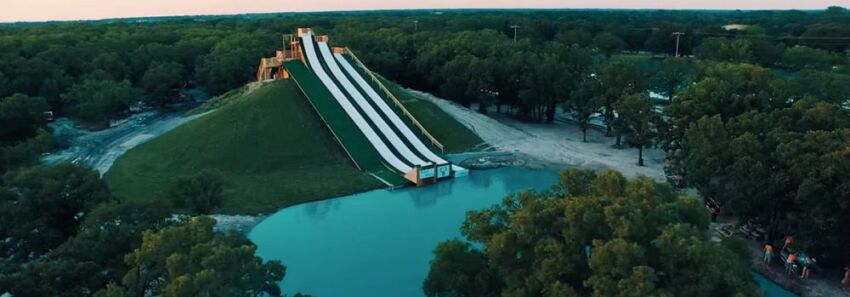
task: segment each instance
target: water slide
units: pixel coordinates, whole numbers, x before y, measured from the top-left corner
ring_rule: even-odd
[[[431,162],[423,160],[413,152],[407,144],[403,142],[394,129],[391,128],[381,116],[363,96],[360,90],[354,86],[346,75],[344,74],[335,60],[327,42],[318,42],[318,46],[324,63],[332,73],[335,79],[344,89],[349,94],[349,98],[365,113],[365,118],[371,121],[393,148],[397,152],[410,164],[422,166],[431,166]],[[364,90],[372,90],[371,87],[365,88],[360,88]]]
[[[350,117],[358,128],[387,163],[388,165],[404,174],[410,172],[413,168],[403,161],[399,159],[385,143],[347,98],[345,95],[328,75],[323,68],[316,53],[312,32],[308,31],[302,33],[300,37],[308,63],[311,69],[321,81],[339,104],[344,109],[346,114]]]
[[[370,98],[374,105],[378,107],[385,116],[394,126],[416,150],[420,154],[430,161],[440,165],[448,164],[448,162],[436,154],[424,144],[421,140],[402,120],[398,115],[374,89],[342,54],[334,52],[334,56],[337,61],[345,70],[348,74]],[[456,165],[452,165],[453,171],[466,171],[466,169]],[[362,71],[369,71],[367,68]]]
[[[354,68],[343,55],[335,52],[334,56],[338,62],[368,96],[371,100],[392,123],[395,127],[419,153],[430,161],[440,165],[447,164],[448,162],[435,154],[421,141],[391,108],[385,101]]]

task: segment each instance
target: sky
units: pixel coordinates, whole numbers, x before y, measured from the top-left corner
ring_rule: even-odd
[[[473,0],[418,0],[414,1],[398,0],[287,0],[283,1],[275,0],[0,0],[0,22],[62,20],[90,20],[95,19],[152,16],[172,16],[210,14],[227,14],[288,12],[363,10],[386,9],[477,8],[630,8],[697,9],[823,9],[832,5],[850,7],[850,0],[664,0]]]

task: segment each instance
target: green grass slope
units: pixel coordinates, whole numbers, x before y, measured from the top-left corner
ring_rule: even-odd
[[[341,195],[381,187],[378,181],[357,169],[345,154],[293,82],[289,80],[274,82],[245,95],[232,98],[233,102],[210,114],[190,122],[131,150],[117,161],[104,178],[118,199],[137,200],[153,200],[170,203],[166,193],[177,177],[194,174],[205,167],[221,171],[225,177],[225,203],[220,211],[224,213],[248,213],[269,212],[282,207],[306,201]]]
[[[455,153],[479,150],[485,143],[480,137],[465,126],[443,111],[435,104],[410,93],[399,85],[382,77],[378,77],[382,82],[415,118],[439,141],[444,145],[446,153]],[[423,141],[428,143],[426,138],[422,137]],[[412,129],[418,132],[418,129]]]

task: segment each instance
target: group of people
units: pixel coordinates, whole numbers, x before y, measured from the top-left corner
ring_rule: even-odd
[[[802,279],[807,279],[811,276],[811,271],[815,263],[815,259],[809,255],[804,255],[798,258],[797,252],[788,250],[789,246],[793,245],[794,240],[792,235],[787,235],[785,238],[782,251],[787,251],[788,255],[785,260],[785,264],[786,274],[793,277],[796,273],[795,268],[798,262],[802,266],[802,270],[799,276]],[[769,266],[776,254],[773,246],[769,243],[767,243],[764,248],[764,256],[763,260],[764,264]]]
[[[785,262],[786,274],[793,277],[795,274],[795,264],[799,261],[802,267],[802,271],[799,277],[802,279],[808,279],[815,262],[814,258],[808,255],[802,256],[802,259],[799,259],[796,252],[788,251],[788,255]],[[769,266],[771,263],[775,254],[774,247],[769,243],[764,246],[764,254],[763,263]],[[843,277],[841,281],[841,288],[846,291],[850,291],[850,267],[845,267]],[[782,251],[786,251],[791,244],[795,241],[791,235],[787,235],[783,244]]]

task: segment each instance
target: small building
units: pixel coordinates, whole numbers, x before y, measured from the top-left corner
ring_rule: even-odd
[[[729,24],[722,26],[722,28],[727,31],[744,31],[751,27],[750,25],[740,24]]]

